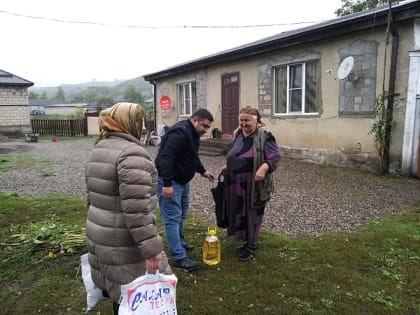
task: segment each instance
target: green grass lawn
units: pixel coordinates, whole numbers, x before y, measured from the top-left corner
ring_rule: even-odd
[[[327,234],[309,238],[293,238],[263,231],[260,242],[261,246],[255,259],[247,263],[239,262],[237,247],[241,244],[226,235],[224,229],[217,234],[222,242],[222,262],[216,266],[202,265],[200,270],[191,274],[174,269],[178,278],[177,295],[178,314],[386,314],[420,314],[420,203],[404,214],[369,223],[356,232]],[[0,193],[0,307],[0,314],[82,314],[86,308],[86,298],[79,268],[80,255],[86,252],[84,241],[84,224],[86,215],[85,200],[61,195],[52,195],[33,199],[21,198],[13,193]],[[192,259],[201,260],[201,246],[207,232],[207,223],[197,217],[189,217],[185,232],[188,242],[197,246],[192,255]],[[105,300],[98,304],[92,314],[112,314],[111,303]]]
[[[0,155],[0,172],[4,172],[8,171],[12,169],[21,169],[26,168],[33,167],[37,165],[46,165],[51,162],[47,160],[37,158],[30,154],[22,153],[17,154],[13,153],[5,154]]]

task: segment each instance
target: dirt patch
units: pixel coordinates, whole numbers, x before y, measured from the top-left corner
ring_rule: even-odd
[[[0,145],[0,154],[6,154],[15,152],[16,153],[20,153],[27,152],[32,150],[32,147],[28,145],[15,145],[13,146],[5,146],[1,147]]]

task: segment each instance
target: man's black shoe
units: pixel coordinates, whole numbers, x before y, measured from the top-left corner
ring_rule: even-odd
[[[189,272],[192,271],[197,270],[199,266],[200,265],[196,262],[186,257],[185,258],[178,260],[174,260],[173,262],[173,266],[177,268],[183,269]]]
[[[192,251],[195,247],[194,245],[185,243],[183,246],[184,247],[186,251]]]

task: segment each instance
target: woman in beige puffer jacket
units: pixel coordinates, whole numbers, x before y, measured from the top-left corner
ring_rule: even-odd
[[[144,111],[140,105],[129,103],[119,103],[108,109],[100,112],[99,122],[101,133],[87,163],[86,176],[88,207],[86,227],[87,242],[92,279],[97,286],[107,292],[114,303],[114,314],[118,314],[118,302],[120,298],[120,286],[130,282],[149,271],[159,269],[161,273],[172,274],[167,258],[163,250],[163,242],[157,231],[155,211],[157,204],[156,192],[157,184],[157,171],[149,154],[141,145],[140,140]]]

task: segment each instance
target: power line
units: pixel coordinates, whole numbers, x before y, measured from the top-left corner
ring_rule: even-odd
[[[237,28],[253,28],[266,27],[285,26],[317,23],[324,21],[305,21],[290,23],[261,24],[247,25],[184,25],[162,26],[133,25],[103,23],[86,21],[70,20],[66,20],[55,18],[27,15],[0,10],[0,13],[20,17],[32,19],[63,23],[72,24],[90,25],[110,27],[125,28],[152,29],[214,29]]]

